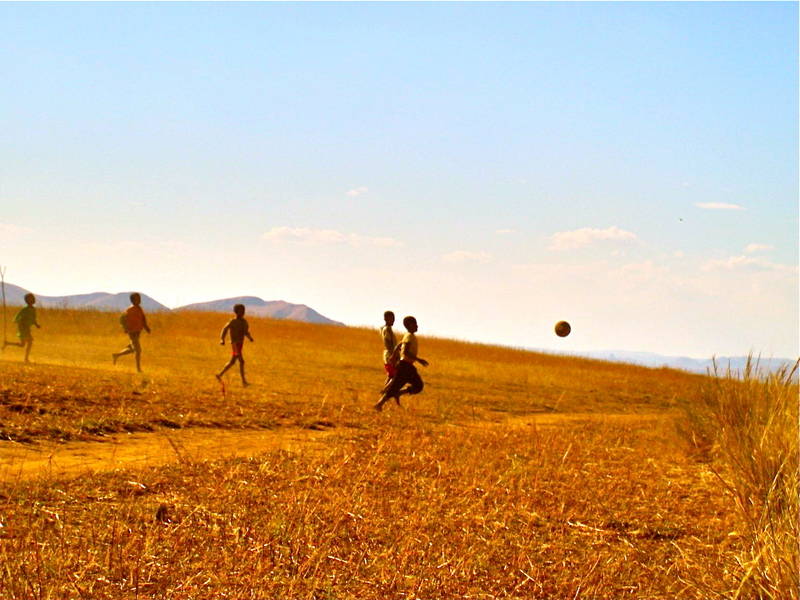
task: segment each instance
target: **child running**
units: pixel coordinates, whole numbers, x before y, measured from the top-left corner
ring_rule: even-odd
[[[3,346],[3,350],[7,346],[11,345],[25,348],[24,362],[29,363],[29,357],[33,342],[31,331],[32,326],[41,327],[37,321],[36,310],[34,306],[36,299],[33,293],[28,293],[23,297],[27,305],[16,314],[14,320],[17,326],[19,342],[10,342],[4,341]]]
[[[382,396],[373,408],[380,412],[385,402],[394,397],[399,405],[399,396],[407,394],[417,394],[422,391],[424,384],[413,362],[418,362],[424,366],[429,364],[426,360],[418,356],[418,342],[415,334],[418,329],[417,320],[412,316],[408,316],[403,319],[403,324],[408,331],[399,345],[395,347],[390,360],[394,360],[399,355],[400,360],[397,364],[396,374],[384,388]]]
[[[384,369],[387,375],[385,386],[396,373],[396,363],[390,360],[396,346],[396,339],[392,329],[395,319],[394,312],[386,310],[384,314],[385,325],[380,330],[384,346],[383,357]]]
[[[244,319],[245,307],[243,304],[237,304],[232,308],[236,316],[228,322],[221,332],[221,345],[225,345],[225,339],[229,331],[232,350],[232,356],[230,360],[216,376],[218,380],[222,381],[222,377],[229,368],[238,360],[240,364],[240,373],[243,386],[247,387],[249,385],[245,376],[245,362],[243,356],[243,348],[245,337],[254,343],[254,340],[250,334],[248,322]]]
[[[142,372],[141,367],[141,353],[140,336],[143,329],[150,335],[151,331],[147,323],[145,314],[140,305],[141,301],[141,295],[135,292],[130,295],[131,306],[121,316],[120,321],[126,334],[129,336],[130,342],[126,348],[118,352],[112,354],[112,358],[113,364],[116,364],[118,358],[128,354],[135,353],[135,357],[137,372]]]

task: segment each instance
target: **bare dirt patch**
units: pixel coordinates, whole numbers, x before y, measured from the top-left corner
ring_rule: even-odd
[[[107,437],[105,442],[42,443],[35,446],[11,442],[0,442],[0,481],[8,482],[38,478],[64,479],[89,472],[111,471],[120,468],[141,467],[233,457],[246,457],[277,449],[296,451],[302,446],[304,452],[314,451],[328,437],[337,432],[333,428],[321,426],[316,428],[273,430],[230,430],[206,428],[161,431],[154,433],[119,434]]]
[[[302,428],[287,428],[250,430],[210,428],[165,429],[149,433],[113,434],[100,441],[83,441],[62,443],[46,442],[33,445],[8,441],[0,442],[0,483],[39,478],[64,479],[90,472],[102,472],[125,468],[133,468],[236,457],[248,457],[275,450],[318,452],[333,434],[340,438],[354,435],[357,430],[350,428],[337,428],[333,423],[321,420]],[[456,428],[471,427],[482,429],[500,426],[510,428],[533,426],[551,427],[593,421],[603,421],[627,423],[664,419],[665,415],[627,415],[561,414],[544,413],[504,419],[500,422],[479,421],[472,425],[462,423],[448,425]],[[380,429],[380,421],[376,421],[375,427]]]

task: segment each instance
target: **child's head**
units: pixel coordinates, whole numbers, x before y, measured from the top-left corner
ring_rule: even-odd
[[[27,305],[32,306],[36,301],[35,295],[32,293],[26,293],[24,297],[24,301],[25,301]]]
[[[386,325],[389,326],[393,325],[395,321],[395,316],[393,312],[391,311],[385,311],[384,314],[384,320]]]
[[[240,318],[244,316],[245,312],[245,306],[242,304],[235,304],[233,308],[233,310],[236,315],[236,316]]]
[[[132,305],[137,306],[141,303],[141,297],[139,293],[135,292],[130,294],[129,298]]]
[[[408,331],[412,333],[417,331],[418,327],[415,317],[411,316],[406,316],[403,320],[403,324]]]

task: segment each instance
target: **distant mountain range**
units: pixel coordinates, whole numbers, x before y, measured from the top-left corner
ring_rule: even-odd
[[[718,356],[714,359],[702,359],[679,356],[669,356],[645,352],[611,350],[609,351],[599,351],[577,352],[571,353],[578,356],[613,362],[621,362],[654,368],[667,367],[692,372],[705,374],[713,371],[715,361],[719,374],[724,374],[729,367],[732,372],[742,373],[747,363],[747,356]],[[781,358],[762,358],[758,362],[758,369],[764,372],[774,372],[782,368],[791,369],[795,363],[795,359]]]
[[[36,306],[43,308],[57,308],[88,309],[106,311],[122,311],[130,305],[129,295],[133,292],[123,292],[114,294],[103,292],[93,292],[95,293],[61,296],[48,296],[36,294],[37,301]],[[8,305],[21,306],[25,304],[24,297],[30,291],[20,287],[6,282],[5,287],[6,301]],[[158,302],[145,294],[141,294],[142,301],[141,305],[144,310],[151,312],[170,311],[168,307]]]
[[[306,305],[289,303],[284,301],[268,301],[252,296],[237,297],[192,304],[171,309],[147,295],[140,292],[142,300],[141,306],[145,311],[154,312],[184,311],[189,310],[208,312],[231,312],[234,304],[239,303],[246,305],[248,314],[256,316],[321,324],[343,325],[343,323],[327,318]],[[38,308],[58,308],[85,309],[116,312],[122,311],[130,305],[129,295],[133,292],[123,292],[114,294],[103,292],[61,296],[47,296],[36,294]],[[5,287],[7,305],[20,306],[25,304],[24,296],[30,291],[6,282]]]
[[[233,304],[243,304],[246,308],[249,315],[322,324],[326,324],[343,326],[343,323],[329,319],[306,305],[289,303],[281,300],[275,301],[266,301],[258,297],[250,296],[237,297],[192,304],[176,308],[176,311],[231,312]]]

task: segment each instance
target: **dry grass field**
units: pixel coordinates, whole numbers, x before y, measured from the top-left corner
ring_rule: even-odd
[[[74,311],[41,311],[31,365],[22,365],[20,349],[8,348],[0,361],[0,599],[226,598],[381,599],[498,598],[797,598],[797,387],[790,378],[708,377],[428,338],[421,317],[420,352],[432,365],[422,371],[425,392],[379,414],[372,409],[383,381],[380,338],[375,331],[250,318],[255,343],[244,346],[251,387],[242,388],[234,368],[228,374],[224,393],[213,375],[230,356],[217,340],[228,315],[180,313],[149,316],[153,334],[143,336],[143,374],[136,374],[130,355],[112,367],[110,354],[126,344],[114,314]]]

